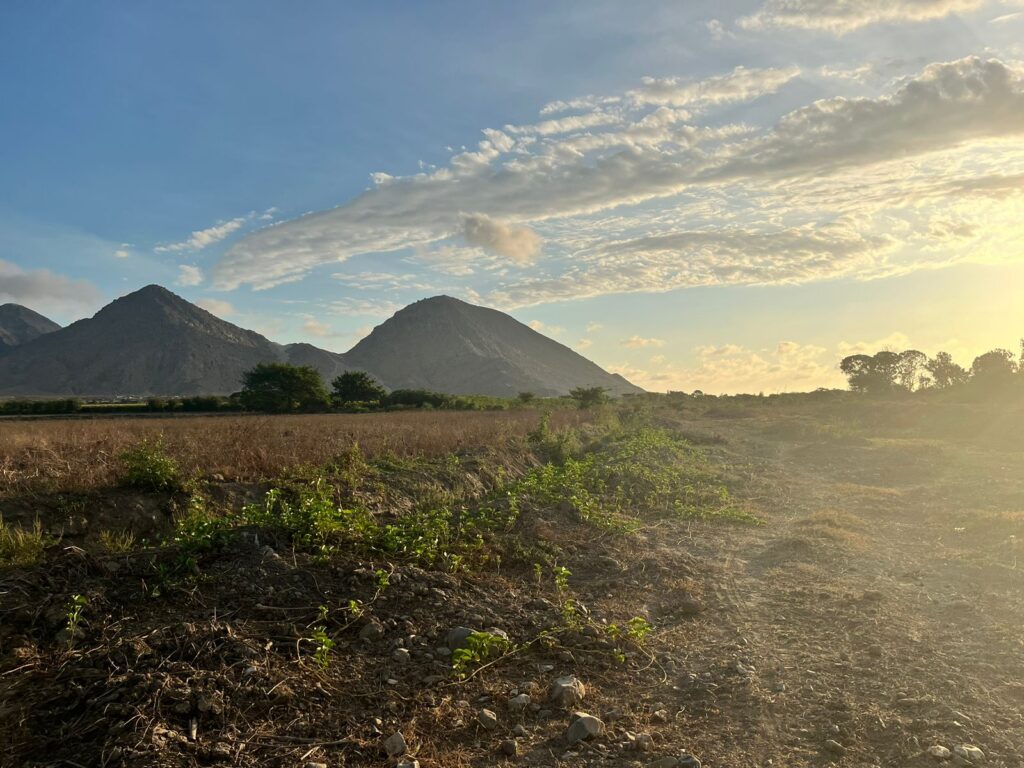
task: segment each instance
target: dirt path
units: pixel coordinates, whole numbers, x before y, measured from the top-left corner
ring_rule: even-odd
[[[977,745],[985,754],[984,765],[1024,766],[1024,561],[1017,570],[1015,556],[1024,496],[1019,454],[986,453],[965,447],[852,441],[811,446],[758,440],[745,425],[732,429],[720,458],[750,475],[749,502],[769,518],[768,526],[729,531],[720,537],[659,542],[662,548],[696,547],[708,565],[706,617],[678,637],[686,670],[680,688],[674,737],[710,766],[775,765],[925,766],[941,763],[926,751],[933,746]]]

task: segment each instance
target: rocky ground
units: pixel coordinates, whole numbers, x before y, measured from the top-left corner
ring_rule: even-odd
[[[7,766],[445,766],[899,766],[1024,764],[1024,604],[1017,545],[1024,532],[1024,465],[1020,451],[989,449],[967,442],[790,433],[763,419],[668,416],[661,421],[701,444],[745,510],[764,520],[760,526],[662,516],[645,518],[637,532],[595,527],[565,502],[523,513],[510,535],[528,551],[454,573],[393,558],[319,557],[256,529],[234,530],[224,546],[193,564],[196,578],[176,578],[182,565],[173,549],[140,548],[114,555],[66,540],[42,568],[0,572],[0,764]],[[69,627],[69,604],[77,593],[87,598],[80,623]],[[528,567],[536,552],[554,554],[539,571]]]

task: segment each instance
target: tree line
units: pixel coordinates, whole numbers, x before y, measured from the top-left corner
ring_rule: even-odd
[[[857,354],[844,357],[838,367],[846,375],[850,390],[876,395],[927,390],[950,390],[969,388],[980,393],[993,394],[1024,389],[1024,339],[1018,360],[1010,350],[994,349],[976,357],[968,369],[955,362],[948,352],[940,351],[932,358],[918,350],[910,349],[899,352],[884,350],[871,355]]]

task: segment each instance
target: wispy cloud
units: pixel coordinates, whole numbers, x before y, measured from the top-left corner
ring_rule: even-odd
[[[665,343],[664,340],[656,338],[647,338],[635,335],[619,342],[621,345],[630,348],[662,347]]]
[[[221,318],[226,318],[237,314],[237,310],[230,302],[218,299],[205,298],[196,300],[196,305]]]
[[[767,0],[755,14],[738,19],[737,25],[743,29],[788,28],[823,31],[842,35],[872,24],[885,23],[919,22],[942,18],[952,14],[976,11],[989,1],[987,0]]]
[[[46,269],[26,270],[10,262],[0,259],[0,303],[14,303],[21,304],[44,314],[51,313],[66,315],[97,308],[102,300],[102,294],[93,284],[86,280],[70,278]]]
[[[201,269],[194,265],[182,264],[178,266],[177,285],[185,287],[193,287],[202,284],[204,277]]]
[[[193,231],[189,238],[181,242],[160,245],[155,247],[154,251],[158,253],[192,251],[198,251],[223,240],[240,229],[248,222],[252,220],[254,212],[244,216],[221,222],[205,229]]]

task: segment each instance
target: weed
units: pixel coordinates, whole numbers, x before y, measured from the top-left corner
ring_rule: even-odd
[[[84,607],[88,604],[88,599],[84,596],[80,594],[75,594],[66,606],[65,611],[66,624],[65,629],[69,649],[72,648],[77,637]]]
[[[649,623],[642,617],[633,617],[626,623],[626,633],[637,644],[642,645],[647,637],[653,629]]]
[[[100,534],[100,542],[103,548],[107,553],[114,554],[122,554],[130,551],[134,548],[135,542],[135,535],[130,531],[113,532],[115,531],[104,530]]]
[[[122,485],[148,491],[177,491],[182,489],[182,479],[177,461],[168,454],[162,440],[158,438],[154,440],[146,440],[122,452],[119,456],[123,469],[120,479]]]
[[[506,654],[512,650],[512,643],[504,637],[485,631],[477,631],[470,634],[462,647],[455,650],[452,655],[452,663],[453,669],[459,678],[464,679],[489,661]]]
[[[330,655],[335,643],[333,639],[326,633],[326,626],[321,624],[315,626],[309,639],[316,647],[313,655],[316,662],[322,669],[327,669],[330,664]]]
[[[10,526],[4,522],[0,515],[0,567],[18,566],[23,567],[35,565],[41,560],[48,541],[43,533],[41,522],[37,518],[31,529]]]

